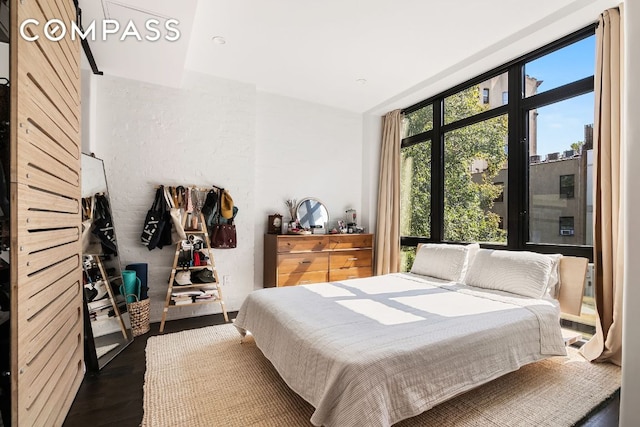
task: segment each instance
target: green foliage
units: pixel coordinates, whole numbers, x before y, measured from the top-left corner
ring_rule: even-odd
[[[507,116],[501,116],[449,132],[445,136],[445,195],[444,218],[445,240],[467,242],[506,242],[506,232],[499,228],[500,217],[491,211],[496,197],[500,194],[501,188],[493,184],[493,180],[504,166],[507,158],[505,149],[507,134]],[[431,189],[431,157],[430,143],[422,143],[402,149],[401,207],[401,234],[411,236],[430,236]],[[445,99],[445,124],[485,111],[488,107],[479,102],[478,87],[476,86]],[[412,118],[410,126],[420,126],[416,123],[428,123],[426,117]],[[480,166],[478,171],[470,170],[474,162]],[[424,114],[431,113],[419,109]]]
[[[576,150],[574,151],[579,152],[581,151],[581,147],[585,144],[584,143],[583,141],[578,141],[571,144],[571,149]]]
[[[416,111],[405,115],[403,123],[405,130],[405,136],[411,136],[431,130],[433,127],[433,109],[431,105],[429,105]]]
[[[412,266],[415,259],[416,251],[416,247],[412,247],[402,246],[400,255],[401,257],[401,263],[400,272],[409,272]]]
[[[431,146],[430,142],[413,145],[402,150],[401,163],[401,218],[400,231],[402,235],[419,236],[430,236],[431,190]]]

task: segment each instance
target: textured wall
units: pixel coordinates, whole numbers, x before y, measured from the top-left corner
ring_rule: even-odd
[[[254,208],[255,114],[255,91],[253,86],[217,79],[208,79],[196,74],[188,74],[180,90],[118,78],[105,76],[99,79],[96,88],[96,154],[104,160],[123,266],[132,262],[145,262],[149,264],[150,295],[152,299],[152,320],[159,320],[174,254],[172,247],[150,251],[140,244],[139,238],[145,214],[152,203],[155,185],[217,185],[228,189],[240,211],[237,218],[238,248],[231,250],[215,250],[214,254],[220,278],[227,275],[231,277],[231,284],[222,288],[228,310],[237,310],[247,293],[253,289],[254,236],[253,229]],[[218,304],[170,309],[168,319],[222,311]]]
[[[284,199],[316,196],[328,206],[332,220],[343,218],[345,209],[352,207],[359,209],[362,191],[362,124],[361,115],[288,98],[257,92],[252,85],[205,76],[197,73],[186,73],[181,89],[170,88],[106,76],[96,78],[90,97],[95,104],[95,116],[91,125],[96,155],[104,159],[123,265],[133,262],[148,262],[152,301],[152,322],[160,319],[173,257],[172,248],[149,251],[138,242],[144,217],[152,202],[155,184],[215,184],[228,188],[240,210],[237,218],[238,248],[231,250],[214,250],[219,276],[231,276],[231,283],[222,287],[228,311],[237,310],[248,293],[262,284],[263,235],[266,230],[267,215],[277,212],[285,214]],[[170,309],[169,319],[220,312],[219,304]]]

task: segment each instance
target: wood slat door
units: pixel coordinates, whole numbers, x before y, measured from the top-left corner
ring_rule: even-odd
[[[16,426],[61,426],[84,376],[81,257],[80,120],[80,40],[72,41],[69,36],[58,42],[47,40],[42,33],[43,24],[54,17],[69,25],[75,18],[74,0],[11,0],[11,254],[12,424]],[[19,34],[20,23],[29,18],[37,19],[41,24],[27,27],[27,34],[41,36],[37,41],[25,41]]]

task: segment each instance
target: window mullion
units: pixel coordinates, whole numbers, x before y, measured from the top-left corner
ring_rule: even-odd
[[[432,152],[432,169],[431,182],[432,186],[431,197],[431,239],[438,242],[442,241],[444,236],[444,139],[442,131],[443,119],[443,108],[444,98],[439,98],[433,104],[433,137],[431,146]]]
[[[527,231],[523,229],[526,219],[526,200],[528,193],[526,182],[526,163],[524,159],[528,151],[527,147],[526,122],[523,118],[524,114],[521,105],[524,92],[523,84],[524,80],[523,71],[523,66],[516,64],[509,69],[508,89],[509,93],[508,116],[508,127],[509,131],[508,142],[508,169],[507,210],[508,214],[507,223],[507,248],[512,249],[518,249],[523,247],[522,237]]]

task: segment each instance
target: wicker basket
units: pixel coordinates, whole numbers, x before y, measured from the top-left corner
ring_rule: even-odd
[[[150,299],[148,298],[143,300],[138,300],[127,305],[133,334],[134,337],[142,335],[150,331]]]

